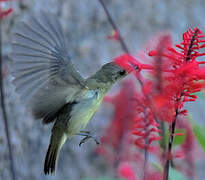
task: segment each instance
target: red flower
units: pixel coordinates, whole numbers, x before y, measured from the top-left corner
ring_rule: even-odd
[[[122,163],[119,167],[118,171],[119,177],[121,177],[125,179],[126,180],[138,180],[138,178],[137,178],[133,169],[129,163]]]
[[[140,65],[137,61],[133,56],[126,54],[124,54],[114,59],[114,63],[126,70],[129,73],[135,71],[137,67],[141,66]]]
[[[158,135],[158,134],[160,131],[158,128],[159,126],[155,121],[153,114],[153,112],[147,104],[145,99],[142,95],[138,94],[135,97],[136,103],[137,101],[136,108],[136,115],[135,124],[133,132],[133,136],[134,134],[136,138],[135,140],[135,144],[138,148],[142,149],[146,149],[150,151],[153,151],[153,147],[152,147],[149,145],[153,142],[161,139]]]
[[[169,114],[169,117],[172,117],[172,121],[175,118],[173,118],[176,114],[186,115],[187,111],[186,110],[182,110],[185,102],[192,101],[196,101],[197,96],[192,94],[199,91],[204,87],[204,78],[205,80],[204,72],[204,68],[200,68],[199,65],[204,63],[203,61],[201,62],[196,61],[197,57],[205,55],[204,53],[199,53],[199,49],[204,48],[204,40],[201,40],[202,37],[205,37],[199,29],[195,28],[193,30],[189,29],[188,31],[183,34],[183,42],[179,45],[175,46],[181,50],[178,51],[171,47],[166,46],[166,49],[160,51],[159,48],[155,50],[150,52],[149,55],[158,58],[162,63],[161,70],[161,91],[155,97],[155,104],[156,108],[160,108],[160,110],[165,107],[165,112],[163,113]],[[161,120],[170,122],[164,114],[164,118],[162,117],[159,119]],[[157,66],[154,66],[155,70],[154,73],[157,74]],[[166,45],[166,41],[162,44]],[[170,45],[169,41],[167,45]]]
[[[134,143],[138,149],[144,149],[145,154],[144,163],[144,172],[147,173],[146,178],[149,179],[150,169],[146,159],[147,150],[151,151],[158,150],[158,157],[162,157],[159,150],[160,146],[153,143],[161,139],[161,137],[157,134],[161,133],[159,127],[163,127],[165,122],[171,123],[170,129],[169,148],[167,153],[165,153],[165,145],[161,148],[164,150],[163,159],[165,156],[168,163],[175,158],[179,158],[186,154],[184,152],[188,145],[187,143],[183,145],[178,153],[172,153],[172,149],[170,146],[173,142],[173,138],[176,136],[182,136],[182,133],[176,133],[174,132],[177,116],[186,116],[188,112],[184,107],[185,102],[195,101],[197,97],[194,93],[201,91],[205,86],[205,68],[201,66],[205,61],[198,61],[198,56],[204,56],[205,54],[200,52],[200,49],[205,48],[205,42],[203,33],[197,27],[192,30],[190,29],[183,34],[183,42],[176,46],[176,49],[172,47],[172,40],[170,35],[161,35],[153,50],[149,52],[149,60],[152,59],[150,64],[141,64],[132,56],[128,54],[124,54],[114,59],[114,63],[125,69],[130,73],[133,72],[141,86],[141,91],[137,92],[134,87],[133,83],[124,85],[119,94],[112,98],[107,98],[107,100],[113,104],[115,108],[114,117],[111,124],[107,130],[106,134],[103,139],[105,147],[108,146],[109,152],[111,148],[114,161],[118,158],[118,162],[122,162],[122,153],[120,152],[129,152],[124,154],[128,155],[130,151],[130,137],[134,138]],[[130,168],[123,168],[120,170],[122,177],[129,179],[133,174]],[[148,69],[146,78],[143,78],[139,72],[141,70],[145,70]],[[156,175],[156,179],[162,178],[162,174],[158,173]],[[188,137],[191,143],[194,142],[190,133]],[[133,101],[128,101],[128,99],[133,99]],[[129,161],[125,157],[123,160]],[[191,158],[186,161],[191,162]],[[104,153],[108,153],[108,151],[103,151]],[[164,130],[162,134],[165,135]],[[158,124],[159,120],[161,124]],[[115,156],[116,153],[118,157]]]
[[[137,59],[132,56],[128,54],[124,54],[114,59],[114,63],[115,63],[119,66],[126,70],[128,73],[132,72],[136,73],[136,69],[138,72],[141,71],[143,69],[153,69],[153,67],[147,64],[143,64],[138,62]]]
[[[115,164],[117,162],[121,159],[128,159],[130,146],[131,140],[131,132],[133,128],[136,115],[136,113],[134,110],[136,106],[136,103],[133,98],[135,94],[135,89],[134,82],[130,80],[123,82],[121,90],[114,96],[112,97],[105,97],[104,101],[112,104],[114,108],[114,110],[113,117],[111,122],[107,128],[101,140],[102,144],[98,150],[99,151],[104,153],[109,159],[109,160]]]
[[[111,36],[107,36],[108,39],[113,40],[117,40],[118,41],[120,39],[119,34],[116,30],[114,31],[113,31]]]

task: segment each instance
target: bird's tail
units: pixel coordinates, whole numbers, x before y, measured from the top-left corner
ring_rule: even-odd
[[[66,135],[61,135],[53,133],[52,132],[52,136],[51,137],[49,146],[47,152],[44,164],[44,173],[46,174],[50,174],[55,173],[55,171],[57,164],[60,150],[62,146],[65,142],[67,138]]]

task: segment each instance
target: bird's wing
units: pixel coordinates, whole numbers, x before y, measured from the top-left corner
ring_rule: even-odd
[[[41,12],[36,16],[31,16],[24,22],[20,22],[15,28],[13,33],[12,50],[11,56],[12,62],[12,74],[14,77],[14,83],[16,87],[16,90],[20,95],[23,100],[30,108],[33,114],[37,118],[48,118],[53,116],[65,103],[72,101],[78,91],[86,88],[85,81],[74,67],[66,48],[67,48],[65,37],[59,22],[53,14]]]

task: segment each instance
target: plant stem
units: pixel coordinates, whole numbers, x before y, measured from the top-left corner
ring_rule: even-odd
[[[168,180],[169,176],[169,169],[171,162],[170,156],[172,156],[171,151],[172,151],[172,147],[174,138],[175,129],[177,117],[179,113],[179,104],[183,95],[183,93],[181,93],[179,98],[177,98],[176,103],[178,103],[178,107],[176,109],[176,113],[173,121],[171,125],[170,126],[170,131],[172,132],[170,132],[168,148],[167,159],[164,169],[164,173],[163,178],[164,180]],[[190,39],[190,44],[188,49],[185,61],[188,62],[190,59],[191,61],[191,55],[193,51],[193,49],[194,43],[198,34],[199,30],[197,28],[193,34],[191,41]]]
[[[128,50],[127,46],[124,41],[120,33],[118,28],[117,27],[117,26],[111,16],[108,10],[108,9],[105,4],[103,0],[99,0],[99,1],[101,4],[107,16],[109,22],[112,26],[113,28],[116,32],[117,34],[118,32],[119,40],[119,41],[123,50],[128,54],[130,54],[129,50]]]
[[[163,149],[162,158],[166,157],[165,156],[166,150],[165,134],[165,123],[162,121],[160,121],[160,128],[162,132],[161,133],[161,138],[162,136],[161,143],[161,148]]]
[[[118,35],[119,37],[119,41],[124,52],[128,54],[130,54],[129,50],[121,35],[119,30],[117,26],[111,16],[103,0],[99,0],[99,1],[103,8],[107,16],[109,22]],[[148,156],[148,152],[147,148],[145,148],[144,155],[144,180],[146,179],[147,168]],[[146,95],[144,91],[143,92],[143,93],[145,97],[150,103],[150,109],[151,109],[155,120],[158,121],[155,115],[153,110],[151,98],[147,95]],[[137,80],[138,80],[140,85],[142,89],[143,90],[144,84],[142,79],[141,81],[141,78],[136,76]],[[147,141],[147,139],[144,140]]]
[[[144,162],[143,169],[144,167],[143,179],[146,180],[147,178],[146,174],[147,176],[147,169],[148,155],[149,155],[148,150],[148,146],[147,148],[148,144],[147,139],[145,139],[145,144],[144,157]]]
[[[105,4],[103,0],[99,0],[99,1],[103,8],[107,16],[109,22],[113,28],[118,34],[119,38],[119,41],[124,52],[127,52],[125,53],[130,54],[130,52],[123,38],[122,37],[118,28],[111,16],[108,10],[108,9]],[[141,78],[136,76],[137,80],[138,80],[141,87],[143,90],[144,85],[143,80],[141,80]],[[151,98],[147,95],[146,95],[144,91],[143,92],[143,93],[145,97],[148,101],[151,104],[152,104]],[[151,105],[150,106],[150,109],[152,109],[153,115],[156,121],[158,122],[157,118],[154,113],[152,105]]]
[[[177,106],[175,113],[176,113],[173,121],[169,128],[170,132],[169,140],[168,145],[168,151],[166,157],[167,155],[166,165],[165,163],[164,169],[163,180],[168,180],[169,178],[169,169],[171,162],[172,151],[172,147],[173,143],[175,130],[177,117],[179,113],[177,112],[179,112],[178,109],[179,109]],[[182,95],[181,94],[179,99],[177,99],[176,103],[177,101],[178,105],[181,99]]]
[[[1,32],[2,34],[1,29],[1,25],[2,21],[0,19],[0,88],[1,100],[2,114],[5,126],[5,130],[7,141],[8,148],[9,152],[10,165],[10,169],[12,177],[13,180],[16,180],[17,179],[16,176],[14,162],[13,158],[13,154],[11,144],[9,128],[8,120],[6,112],[5,104],[4,93],[4,85],[3,81],[2,64],[2,51]]]

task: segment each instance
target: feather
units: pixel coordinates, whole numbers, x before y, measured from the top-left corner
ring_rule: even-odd
[[[67,51],[67,44],[60,24],[55,15],[49,13],[41,12],[37,15],[30,15],[26,21],[18,23],[13,31],[12,52],[10,56],[12,60],[12,74],[14,77],[14,82],[17,92],[20,94],[21,98],[32,112],[35,118],[45,118],[50,119],[49,116],[53,116],[63,105],[73,100],[79,91],[86,88],[85,81],[74,67]]]

